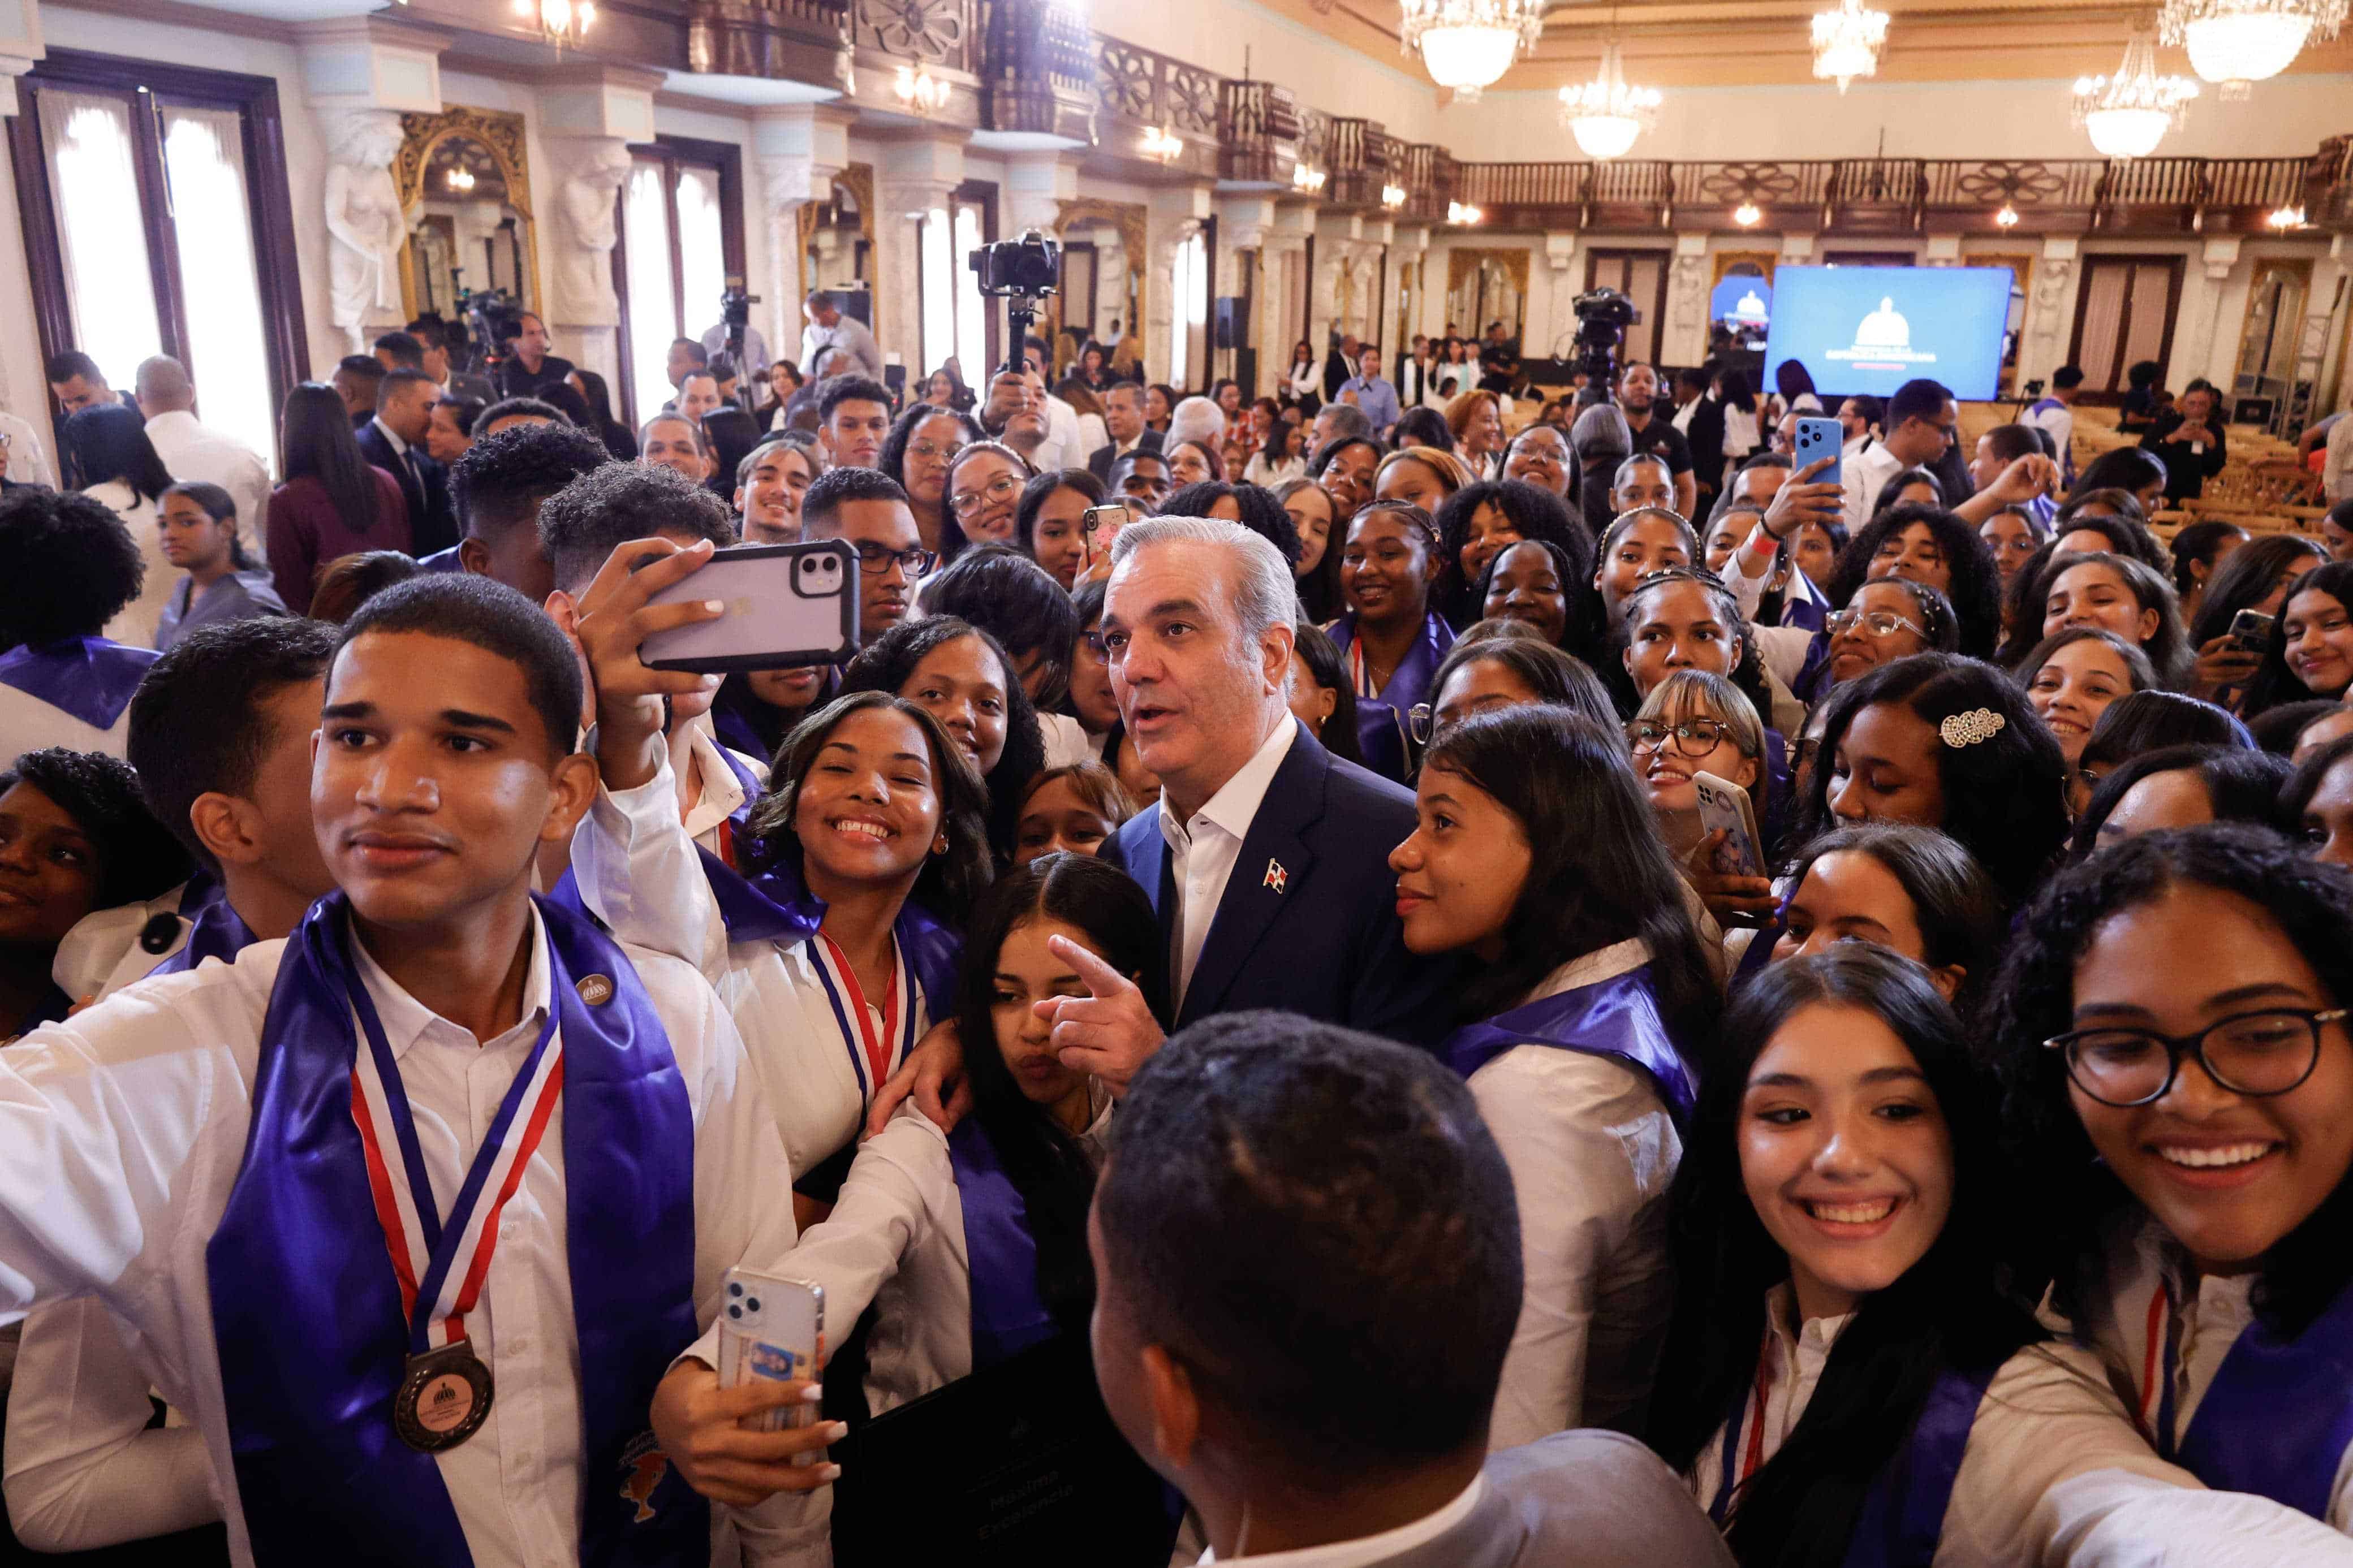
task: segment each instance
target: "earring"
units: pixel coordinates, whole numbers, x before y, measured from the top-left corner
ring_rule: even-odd
[[[936,837],[931,851],[933,855],[937,856],[945,854],[949,847],[948,841],[944,834]]]

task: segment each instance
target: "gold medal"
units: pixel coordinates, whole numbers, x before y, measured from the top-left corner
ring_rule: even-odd
[[[394,1424],[398,1436],[412,1447],[426,1453],[439,1453],[462,1444],[481,1427],[491,1407],[494,1389],[491,1371],[462,1339],[433,1351],[410,1356],[393,1406]]]

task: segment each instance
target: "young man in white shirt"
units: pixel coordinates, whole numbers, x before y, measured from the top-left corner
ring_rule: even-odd
[[[353,616],[330,665],[310,791],[317,844],[339,887],[285,942],[249,945],[235,962],[149,980],[22,1042],[0,1062],[0,1142],[24,1156],[0,1172],[0,1311],[95,1294],[137,1347],[141,1372],[205,1434],[238,1563],[702,1564],[710,1555],[708,1514],[688,1489],[739,1506],[828,1481],[831,1467],[788,1464],[836,1435],[822,1427],[747,1433],[737,1418],[806,1397],[805,1384],[719,1391],[709,1334],[726,1268],[776,1264],[795,1237],[772,1121],[717,999],[681,965],[618,949],[583,918],[531,898],[537,848],[569,834],[596,792],[595,763],[575,750],[582,694],[574,654],[539,608],[490,578],[436,574],[388,589]]]
[[[1509,1568],[1574,1562],[1590,1568],[1726,1568],[1732,1556],[1671,1470],[1641,1445],[1615,1432],[1570,1431],[1488,1457],[1488,1425],[1521,1294],[1521,1231],[1510,1173],[1464,1082],[1424,1052],[1281,1013],[1259,1012],[1209,1020],[1189,1028],[1134,1076],[1113,1120],[1113,1152],[1097,1184],[1088,1233],[1097,1286],[1092,1355],[1106,1409],[1142,1458],[1185,1495],[1209,1539],[1201,1563],[1279,1563],[1285,1568]]]
[[[2021,416],[2019,422],[2048,431],[2054,439],[2063,488],[2072,489],[2077,477],[2072,455],[2073,408],[2085,374],[2079,366],[2069,364],[2059,367],[2052,375],[2050,393],[2031,405]]]
[[[1920,378],[1903,384],[1887,402],[1883,439],[1841,466],[1844,501],[1841,518],[1851,538],[1871,519],[1881,488],[1892,475],[1907,468],[1930,466],[1937,462],[1957,438],[1958,409],[1951,392],[1933,380]]]

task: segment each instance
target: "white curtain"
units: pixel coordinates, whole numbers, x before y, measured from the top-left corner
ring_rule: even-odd
[[[949,210],[934,207],[926,214],[919,226],[922,313],[922,343],[912,375],[927,375],[955,352],[955,291]]]
[[[950,267],[955,289],[957,321],[954,350],[959,360],[962,379],[970,386],[985,387],[990,370],[987,351],[987,307],[977,289],[977,275],[970,268],[969,257],[983,245],[980,210],[976,204],[962,203],[957,205]],[[927,362],[926,369],[937,368]]]
[[[625,210],[628,297],[625,303],[629,336],[637,416],[641,425],[674,395],[665,370],[669,346],[681,332],[676,318],[670,250],[670,216],[664,170],[660,164],[642,163],[634,166],[628,184]]]
[[[161,338],[134,169],[129,105],[118,98],[42,89],[36,95],[47,160],[75,343],[94,359],[113,386],[129,388],[138,362],[160,351]]]
[[[237,112],[168,106],[162,110],[164,161],[171,197],[187,338],[187,356],[205,422],[237,437],[274,468],[277,444],[242,148],[241,120]]]
[[[676,213],[685,319],[679,335],[697,337],[722,321],[721,300],[726,284],[718,174],[713,171],[689,167],[680,170]]]

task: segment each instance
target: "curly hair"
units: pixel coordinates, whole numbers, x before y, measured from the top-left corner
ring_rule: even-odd
[[[139,596],[146,568],[141,550],[120,516],[101,502],[75,491],[58,492],[26,487],[0,495],[0,580],[18,585],[0,610],[0,649],[100,636],[109,621]]]
[[[451,503],[462,532],[484,539],[534,519],[537,507],[580,477],[601,468],[614,460],[599,438],[587,431],[565,425],[511,426],[474,443],[451,467],[448,478]]]
[[[2276,930],[2316,973],[2333,1006],[2353,1003],[2353,872],[2316,859],[2267,828],[2233,823],[2139,835],[2056,876],[2019,918],[1980,1034],[1982,1048],[2002,1079],[2005,1140],[2022,1190],[2037,1194],[2038,1224],[2020,1229],[2017,1241],[2038,1249],[2021,1283],[2031,1292],[2050,1279],[2061,1310],[2077,1317],[2098,1282],[2102,1237],[2108,1221],[2136,1205],[2123,1183],[2100,1161],[2071,1101],[2066,1061],[2042,1043],[2073,1026],[2075,969],[2101,927],[2121,911],[2153,905],[2179,888],[2200,888],[2231,895],[2244,904],[2251,919]],[[2353,1178],[2346,1178],[2304,1223],[2268,1249],[2252,1300],[2257,1318],[2290,1338],[2308,1325],[2353,1276],[2353,1251],[2342,1244],[2353,1219]]]
[[[907,716],[923,734],[930,752],[934,788],[940,802],[939,829],[949,845],[944,854],[927,855],[909,899],[943,921],[960,928],[995,871],[984,819],[988,795],[979,776],[937,720],[915,703],[887,691],[869,690],[844,694],[808,716],[791,731],[776,755],[768,788],[754,805],[748,823],[747,863],[755,872],[786,866],[799,870],[802,850],[794,825],[798,792],[832,731],[849,716],[868,710],[883,709]]]
[[[1482,507],[1491,507],[1523,539],[1550,542],[1563,553],[1568,566],[1562,581],[1572,600],[1572,621],[1580,598],[1598,622],[1598,607],[1590,585],[1594,563],[1594,545],[1589,531],[1556,495],[1524,479],[1470,482],[1454,490],[1437,510],[1440,563],[1430,594],[1431,603],[1451,625],[1460,627],[1480,617],[1484,596],[1461,573],[1461,557],[1472,521]]]
[[[592,579],[619,544],[664,533],[691,532],[722,549],[735,542],[733,518],[726,503],[708,489],[667,468],[654,465],[607,463],[578,477],[542,502],[537,523],[542,548],[549,559],[557,586],[570,588]]]
[[[1928,651],[1896,660],[1835,689],[1830,697],[1820,749],[1822,758],[1835,759],[1856,714],[1874,704],[1901,704],[1935,730],[1947,719],[1984,710],[2002,721],[1992,736],[1964,745],[1939,744],[1936,752],[1946,817],[1936,826],[1970,852],[2012,906],[2025,900],[2064,842],[2070,828],[2063,793],[2067,769],[2063,752],[2012,679],[1990,665],[1956,654]],[[1827,798],[1835,766],[1823,763],[1813,770],[1810,789],[1798,804],[1800,838],[1810,838],[1839,825]]]
[[[1991,658],[2000,635],[2002,594],[2000,570],[1989,547],[1973,527],[1948,510],[1906,502],[1881,511],[1855,533],[1837,557],[1827,595],[1832,604],[1844,606],[1866,578],[1883,542],[1917,523],[1928,526],[1948,571],[1949,587],[1946,590],[1960,625],[1959,652],[1978,658]]]
[[[0,795],[21,784],[37,791],[73,820],[95,847],[98,875],[94,908],[108,908],[153,898],[187,879],[193,865],[184,847],[151,813],[140,793],[136,775],[127,763],[108,754],[50,748],[20,754],[0,776]]]

